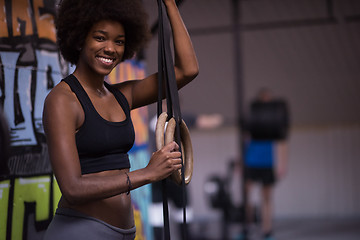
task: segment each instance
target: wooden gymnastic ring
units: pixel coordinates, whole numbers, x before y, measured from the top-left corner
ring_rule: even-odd
[[[184,121],[182,120],[180,124],[181,147],[182,151],[182,156],[183,162],[185,169],[185,174],[184,178],[185,180],[185,184],[187,184],[191,181],[193,170],[193,152],[191,140],[189,131]],[[173,141],[174,141],[174,137],[176,125],[176,121],[173,117],[172,119],[170,119],[166,128],[165,137],[165,144],[167,144]],[[181,170],[180,168],[179,170],[173,173],[170,177],[173,181],[179,185],[183,184],[182,183],[182,179]]]
[[[191,140],[189,131],[184,121],[182,120],[180,127],[181,144],[182,154],[183,159],[185,168],[185,184],[187,184],[191,181],[193,170],[193,152]],[[166,128],[165,139],[164,138],[164,132],[166,121],[168,116],[166,112],[164,112],[158,118],[155,131],[156,145],[157,150],[160,150],[164,145],[174,141],[174,137],[176,125],[176,122],[174,118],[170,119],[170,120]],[[170,178],[177,184],[181,185],[182,181],[181,173],[181,169],[176,172],[172,174]]]

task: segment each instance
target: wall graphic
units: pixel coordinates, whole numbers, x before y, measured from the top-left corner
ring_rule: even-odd
[[[69,71],[69,67],[60,59],[55,42],[55,29],[53,24],[55,11],[55,1],[23,0],[0,0],[0,103],[4,110],[10,130],[11,140],[11,156],[8,162],[10,175],[0,182],[0,240],[21,239],[40,239],[44,230],[50,221],[60,195],[57,185],[52,175],[42,125],[42,115],[43,101],[48,93],[60,80]]]
[[[0,176],[0,240],[41,239],[45,230],[50,222],[61,194],[52,173],[47,151],[42,122],[43,101],[49,92],[64,76],[73,71],[72,67],[63,61],[59,55],[55,43],[56,37],[54,23],[56,0],[0,0],[0,103],[4,110],[10,130],[11,140],[11,155],[8,164],[10,171],[10,176]],[[136,136],[136,144],[130,153],[132,169],[143,167],[149,159],[149,154],[147,150],[147,128],[146,124],[147,109],[141,109],[133,113]],[[137,239],[151,239],[151,230],[145,220],[147,212],[146,208],[151,199],[149,187],[132,192],[138,232]],[[109,76],[109,81],[114,82],[144,74],[143,66],[135,61],[130,61],[122,64]]]

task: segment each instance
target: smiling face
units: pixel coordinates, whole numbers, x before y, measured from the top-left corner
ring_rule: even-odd
[[[109,74],[115,66],[121,62],[124,53],[125,47],[125,31],[123,25],[118,22],[113,21],[109,20],[102,20],[92,26],[86,38],[82,49],[80,55],[77,65],[77,70],[84,70],[89,71],[93,74],[104,76]]]

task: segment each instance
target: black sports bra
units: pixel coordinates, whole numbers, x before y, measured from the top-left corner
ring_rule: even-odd
[[[85,115],[84,123],[76,134],[76,143],[79,156],[82,174],[92,173],[109,170],[130,168],[130,164],[128,154],[127,152],[132,148],[135,138],[135,134],[130,114],[130,108],[126,98],[119,90],[104,82],[106,88],[113,94],[125,113],[126,119],[120,122],[111,122],[102,118],[96,110],[85,90],[75,76],[72,74],[62,80],[69,85],[71,89],[76,95],[83,108]]]

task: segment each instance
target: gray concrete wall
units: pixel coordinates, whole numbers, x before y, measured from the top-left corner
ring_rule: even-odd
[[[359,145],[360,111],[359,105],[360,75],[360,1],[342,0],[333,1],[333,6],[326,5],[327,1],[313,0],[290,1],[286,0],[255,0],[242,2],[242,21],[244,25],[241,41],[241,47],[244,90],[244,106],[246,106],[260,87],[270,87],[275,95],[286,98],[290,106],[292,126],[289,142],[290,146],[290,158],[289,173],[286,179],[279,183],[275,196],[276,216],[360,216],[360,210],[356,203],[360,198],[354,183],[359,182],[358,174],[360,154],[357,149]],[[218,213],[208,208],[203,192],[203,183],[210,174],[226,174],[226,161],[239,154],[236,124],[236,101],[234,52],[231,28],[231,0],[186,0],[180,8],[192,38],[200,64],[200,73],[197,79],[181,91],[182,111],[195,114],[222,113],[227,122],[220,129],[209,131],[193,130],[192,135],[196,159],[194,177],[189,187],[196,214],[200,216],[219,216]],[[146,54],[148,73],[157,71],[157,41],[156,36],[150,43]],[[156,17],[156,5],[151,1],[145,1],[152,22]],[[241,191],[232,190],[234,197],[239,196]],[[155,113],[155,105],[149,110]]]

